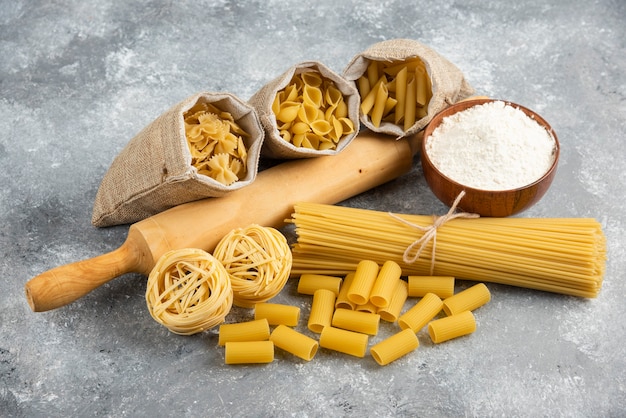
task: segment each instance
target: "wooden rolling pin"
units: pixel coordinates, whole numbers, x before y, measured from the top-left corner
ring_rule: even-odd
[[[125,242],[116,250],[93,258],[54,268],[31,279],[25,286],[26,297],[32,310],[38,312],[50,310],[67,305],[114,278],[132,272],[148,275],[161,255],[170,250],[184,248],[200,248],[211,253],[221,238],[233,229],[254,224],[279,228],[292,213],[294,203],[302,201],[334,204],[398,177],[411,169],[413,158],[418,149],[421,135],[399,140],[366,130],[361,132],[347,148],[337,155],[289,161],[260,172],[253,183],[223,197],[205,199],[178,206],[131,225]]]

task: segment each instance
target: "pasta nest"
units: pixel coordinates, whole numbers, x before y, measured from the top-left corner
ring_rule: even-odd
[[[146,300],[149,312],[154,319],[174,333],[184,335],[191,335],[214,327],[223,322],[226,315],[230,312],[233,301],[233,294],[231,284],[227,273],[223,265],[210,254],[202,250],[188,248],[169,251],[160,257],[148,278],[146,294]]]
[[[191,165],[197,168],[199,174],[209,176],[220,183],[228,186],[246,176],[248,153],[243,138],[250,136],[236,122],[229,112],[222,111],[209,103],[198,103],[185,113],[184,117],[186,138],[191,155]]]
[[[252,308],[255,304],[264,302],[272,298],[282,290],[290,275],[292,264],[292,254],[286,239],[279,231],[273,228],[252,224],[245,228],[234,229],[219,242],[214,251],[214,256],[222,262],[230,278],[234,297],[234,304],[241,307]]]

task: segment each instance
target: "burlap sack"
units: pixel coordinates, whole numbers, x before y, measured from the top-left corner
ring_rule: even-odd
[[[360,98],[354,83],[347,81],[320,62],[311,61],[297,64],[292,67],[276,78],[265,85],[249,99],[249,103],[256,109],[266,134],[262,150],[262,155],[272,158],[281,159],[290,159],[314,157],[325,155],[333,155],[338,153],[348,145],[358,133],[359,127],[359,113]],[[338,89],[342,92],[344,99],[348,107],[348,117],[354,125],[354,132],[343,137],[337,144],[336,148],[331,150],[314,150],[296,146],[288,142],[281,137],[278,130],[276,116],[272,111],[272,104],[277,93],[286,87],[290,82],[295,74],[299,74],[308,71],[318,71],[323,78],[333,81]]]
[[[256,177],[258,170],[258,162],[264,136],[263,130],[255,110],[248,104],[229,93],[218,93],[202,92],[187,98],[169,109],[158,117],[131,140],[115,159],[103,178],[95,199],[92,217],[93,225],[101,227],[135,222],[180,204],[209,197],[217,197],[250,184]],[[240,127],[250,135],[244,141],[247,151],[247,172],[244,178],[227,186],[207,176],[199,174],[196,168],[191,165],[192,158],[186,138],[183,114],[198,102],[211,103],[223,111],[229,112]]]
[[[428,105],[427,116],[417,120],[413,126],[406,131],[401,127],[395,124],[387,122],[382,122],[379,127],[374,126],[367,115],[360,114],[360,119],[363,124],[372,131],[395,136],[400,138],[414,134],[423,129],[437,113],[452,104],[473,95],[474,90],[465,78],[463,74],[456,66],[432,49],[415,40],[405,39],[393,39],[374,44],[362,52],[353,57],[343,72],[343,77],[347,80],[354,82],[366,72],[368,66],[371,61],[400,61],[410,58],[419,57],[424,63],[432,84],[432,91],[433,95]]]

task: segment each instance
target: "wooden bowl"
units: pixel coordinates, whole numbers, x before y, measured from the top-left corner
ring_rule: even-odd
[[[545,174],[536,181],[525,186],[508,190],[482,190],[466,186],[447,177],[432,164],[425,149],[429,139],[434,130],[438,127],[444,118],[453,114],[484,103],[496,101],[495,99],[475,99],[464,101],[454,104],[437,114],[425,128],[421,151],[421,160],[424,176],[430,188],[437,198],[450,207],[461,192],[465,190],[465,195],[457,206],[457,210],[489,217],[506,217],[520,212],[529,208],[540,200],[549,188],[555,176],[559,157],[560,145],[555,133],[547,122],[538,114],[522,106],[506,101],[502,101],[507,104],[519,109],[543,126],[553,137],[555,141],[555,157],[553,163]]]

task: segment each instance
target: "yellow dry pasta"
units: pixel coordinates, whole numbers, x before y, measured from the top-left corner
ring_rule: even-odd
[[[365,356],[368,345],[369,336],[365,334],[337,328],[330,326],[325,326],[320,335],[319,342],[319,346],[325,348],[361,358]]]
[[[192,159],[190,164],[196,168],[199,174],[208,176],[222,184],[229,185],[246,176],[247,166],[247,150],[243,139],[250,136],[236,122],[229,112],[222,111],[212,104],[204,102],[198,102],[183,115],[187,142]]]
[[[432,321],[428,325],[428,332],[432,341],[435,343],[440,343],[455,338],[473,333],[476,329],[476,325],[475,318],[471,311],[463,311],[463,312]]]
[[[323,288],[333,291],[338,296],[342,283],[342,279],[339,277],[322,275],[304,274],[300,276],[297,289],[299,294],[313,295],[316,290]]]
[[[272,104],[272,110],[275,115],[280,136],[286,141],[291,143],[295,146],[319,150],[336,149],[338,142],[344,137],[355,132],[355,126],[348,116],[348,109],[342,94],[333,81],[325,78],[316,71],[305,71],[294,75],[288,85],[277,93]]]
[[[222,346],[229,342],[254,341],[260,341],[267,340],[270,335],[270,329],[268,321],[264,318],[255,320],[237,323],[222,324],[219,329],[218,345]]]
[[[433,293],[443,299],[454,295],[455,277],[451,276],[420,276],[414,275],[407,278],[408,284],[408,295],[411,297],[422,297],[428,293]]]
[[[273,228],[253,224],[243,228],[234,229],[221,239],[214,251],[214,255],[224,266],[229,275],[233,290],[234,304],[241,307],[251,308],[258,303],[265,302],[275,296],[281,291],[288,280],[292,264],[292,254],[286,239],[279,231]]]
[[[281,324],[289,326],[297,326],[299,321],[300,313],[300,308],[296,306],[281,304],[270,303],[264,302],[266,303],[260,303],[255,305],[255,319],[265,319],[271,325],[279,325]]]
[[[214,327],[223,322],[225,317],[230,311],[233,301],[233,294],[228,274],[221,263],[210,254],[200,249],[185,248],[167,252],[158,259],[148,278],[147,287],[145,298],[150,315],[158,322],[168,328],[173,333],[184,335],[195,334]]]
[[[398,280],[400,280],[402,271],[400,266],[396,262],[388,260],[382,265],[370,294],[370,302],[379,308],[388,306],[390,302]]]
[[[225,346],[225,364],[254,364],[271,363],[274,359],[274,345],[272,341],[265,341],[226,342]]]
[[[341,308],[354,310],[356,306],[353,302],[348,299],[348,292],[351,284],[354,277],[354,271],[346,275],[340,288],[339,294],[337,296],[335,304],[335,309]]]
[[[383,308],[378,308],[377,312],[380,316],[382,320],[389,322],[396,322],[403,308],[408,296],[407,283],[402,280],[398,280],[395,287],[393,295],[390,302],[388,306]]]
[[[417,120],[427,116],[428,104],[432,96],[432,83],[422,60],[416,56],[405,60],[385,62],[377,61],[371,61],[367,68],[366,73],[357,80],[356,85],[362,99],[361,108],[362,114],[368,115],[373,126],[378,127],[383,121],[395,124],[407,131]]]
[[[270,341],[272,341],[275,346],[307,361],[312,360],[318,350],[319,344],[316,340],[297,331],[285,325],[278,325],[272,332],[270,336]]]
[[[413,351],[419,347],[419,341],[415,333],[410,329],[406,329],[395,334],[376,344],[370,348],[370,353],[377,363],[382,366],[386,365],[396,360]]]
[[[374,313],[351,310],[341,308],[335,310],[332,319],[331,325],[334,327],[371,335],[376,335],[378,332],[380,320],[380,315]]]
[[[374,303],[368,302],[362,305],[356,305],[354,310],[357,311],[362,312],[377,313],[378,309],[378,307],[373,304]]]
[[[429,274],[454,277],[479,282],[491,282],[589,298],[597,297],[601,289],[606,267],[606,239],[600,223],[592,218],[535,218],[511,217],[503,218],[485,217],[470,219],[456,218],[436,228],[436,246],[433,239],[424,241],[419,257],[416,253],[420,247],[413,244],[425,236],[427,230],[433,230],[433,216],[400,214],[341,206],[310,203],[297,203],[291,221],[295,226],[297,241],[292,248],[294,259],[292,274],[317,274],[340,275],[353,271],[360,260],[369,259],[380,264],[390,260],[396,261],[402,268],[404,276]]]
[[[331,325],[336,296],[334,292],[327,289],[319,289],[314,294],[308,321],[307,326],[313,332],[320,333],[324,327]]]
[[[401,329],[411,329],[414,333],[418,332],[442,310],[443,304],[442,300],[436,295],[432,293],[427,293],[423,298],[407,311],[398,318],[398,323]]]
[[[467,310],[471,311],[480,307],[489,302],[491,298],[490,291],[484,283],[479,283],[443,300],[443,309],[447,315],[453,315]]]
[[[355,275],[348,291],[348,299],[357,305],[364,305],[368,303],[370,295],[378,274],[379,268],[378,264],[373,261],[364,259],[364,260],[359,261],[356,267]]]

